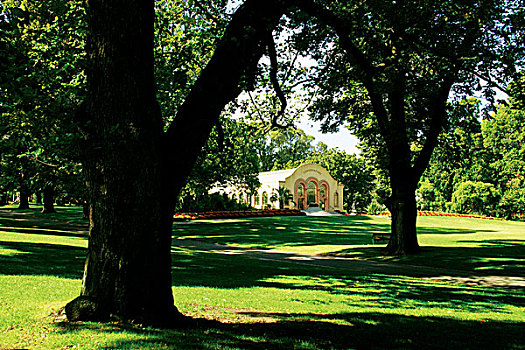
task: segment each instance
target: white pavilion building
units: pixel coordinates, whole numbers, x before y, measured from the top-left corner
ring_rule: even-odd
[[[292,169],[259,173],[258,177],[261,184],[257,192],[251,199],[251,205],[255,208],[261,209],[268,208],[279,208],[279,201],[270,201],[278,196],[280,186],[289,191],[288,192],[290,200],[284,203],[284,208],[304,210],[312,203],[317,203],[322,210],[331,211],[343,211],[343,185],[338,183],[328,172],[325,168],[316,164],[304,164]]]

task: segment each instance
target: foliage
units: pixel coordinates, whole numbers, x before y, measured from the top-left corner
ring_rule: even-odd
[[[423,210],[433,210],[444,211],[449,210],[453,192],[463,181],[475,181],[490,182],[491,175],[488,169],[486,160],[488,156],[487,152],[483,145],[483,139],[481,133],[481,124],[479,120],[481,113],[479,99],[471,98],[449,105],[448,113],[449,117],[443,131],[439,137],[437,146],[433,153],[430,163],[422,177],[418,190],[418,205]]]
[[[452,206],[451,210],[454,212],[483,214],[494,215],[495,211],[500,195],[493,184],[481,182],[465,181],[466,182],[461,182],[452,195]]]
[[[346,6],[338,2],[327,5],[328,9],[325,13],[312,11],[324,23],[331,23],[334,30],[322,30],[317,23],[310,24],[314,35],[306,39],[316,41],[307,47],[313,50],[324,43],[339,43],[318,59],[319,65],[313,68],[316,72],[311,88],[318,95],[311,109],[312,116],[318,120],[323,121],[325,129],[331,129],[346,122],[355,134],[364,142],[363,147],[370,152],[382,167],[387,167],[389,137],[406,138],[404,147],[410,147],[410,162],[414,164],[432,130],[440,125],[432,125],[432,106],[436,106],[438,96],[443,104],[448,96],[447,82],[458,84],[454,87],[459,91],[464,91],[473,81],[465,77],[470,74],[481,74],[482,69],[492,69],[496,72],[505,74],[493,74],[495,79],[509,80],[516,68],[513,59],[522,62],[523,55],[512,55],[523,42],[518,39],[523,35],[517,15],[520,9],[516,2],[499,3],[491,2],[474,4],[465,2],[448,1],[444,2],[362,3]],[[391,120],[392,124],[378,122],[376,118],[382,118],[380,114],[395,115],[396,98],[402,98],[403,115]],[[397,120],[402,121],[406,130],[393,130]],[[350,41],[346,42],[343,33],[352,32]],[[497,48],[502,57],[489,53]],[[504,37],[509,40],[498,44],[497,40]],[[507,27],[503,28],[499,21],[506,21]],[[368,18],[369,22],[362,22],[360,18]],[[385,129],[390,124],[391,129]]]
[[[157,99],[160,105],[165,124],[172,122],[178,109],[186,97],[202,70],[208,62],[215,48],[217,39],[222,35],[228,19],[225,3],[219,0],[209,0],[204,2],[195,0],[186,1],[170,0],[155,0],[155,78],[157,89]]]
[[[73,121],[75,109],[82,97],[82,90],[84,82],[84,43],[86,34],[84,24],[84,11],[81,1],[72,0],[67,2],[59,1],[3,1],[1,9],[0,23],[2,31],[0,49],[5,60],[0,75],[0,92],[2,103],[0,110],[2,117],[0,124],[0,140],[2,176],[2,186],[8,189],[25,187],[38,192],[49,186],[57,187],[64,195],[77,198],[81,197],[78,190],[80,186],[78,158],[76,154],[76,145],[78,137]]]
[[[226,194],[212,193],[203,193],[199,195],[189,196],[188,195],[182,196],[176,211],[185,213],[190,212],[195,212],[226,211],[230,211],[245,210],[249,209],[249,206],[236,198],[229,198]]]
[[[372,173],[372,168],[368,162],[363,157],[359,157],[354,154],[349,154],[336,148],[329,148],[325,145],[321,143],[317,147],[315,152],[305,160],[322,166],[339,182],[344,185],[344,192],[343,205],[345,211],[362,213],[367,212],[368,208],[372,201],[374,191],[376,186],[374,177]]]
[[[304,130],[291,128],[285,129],[275,129],[267,133],[259,131],[255,136],[256,147],[260,161],[259,165],[260,171],[271,171],[295,168],[300,165],[313,153],[315,149],[313,145],[314,137],[305,134]]]
[[[484,145],[491,153],[490,165],[492,176],[502,194],[502,197],[499,208],[501,214],[508,217],[523,212],[525,205],[525,104],[525,73],[523,73],[508,87],[509,99],[507,104],[500,105],[492,118],[484,121],[482,125],[483,141]]]
[[[291,194],[290,190],[282,186],[279,186],[277,193],[277,198],[279,202],[279,208],[281,209],[285,208],[285,206],[289,205],[290,200],[294,199],[292,194]]]
[[[250,126],[232,119],[223,118],[220,125],[215,128],[203,150],[180,196],[178,211],[200,211],[223,210],[229,209],[234,210],[245,208],[246,206],[241,199],[237,200],[217,195],[208,195],[211,189],[219,189],[225,187],[236,187],[242,189],[240,195],[244,197],[249,196],[258,188],[259,182],[257,177],[259,170],[259,159],[251,137],[246,137],[252,129]]]
[[[496,113],[481,122],[482,113],[479,100],[471,99],[460,101],[451,111],[449,121],[444,133],[440,137],[440,142],[418,188],[419,205],[421,209],[468,212],[473,210],[485,215],[494,215],[505,217],[519,216],[525,203],[525,193],[523,179],[523,169],[525,169],[523,143],[524,121],[522,100],[523,88],[523,74],[508,86],[509,98],[508,102],[498,105]],[[468,192],[473,196],[470,200]]]

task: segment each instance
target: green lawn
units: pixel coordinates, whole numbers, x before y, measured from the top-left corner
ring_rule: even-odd
[[[211,320],[191,329],[179,330],[144,329],[116,323],[65,323],[59,309],[79,293],[87,239],[74,231],[40,230],[36,228],[4,229],[25,226],[23,222],[10,222],[6,219],[0,222],[0,348],[58,349],[63,348],[163,349],[272,348],[323,349],[327,348],[472,349],[525,349],[525,293],[522,289],[470,286],[399,275],[365,274],[337,269],[328,270],[294,263],[256,260],[244,255],[226,255],[173,248],[173,287],[177,306],[187,315]],[[265,218],[176,224],[176,235],[216,242],[312,252],[335,252],[368,256],[381,249],[370,245],[370,230],[388,230],[388,219],[373,217],[327,218]],[[461,219],[430,218],[421,222],[421,244],[453,249],[470,246],[477,247],[472,253],[486,252],[478,247],[499,249],[495,242],[512,242],[523,247],[523,224],[481,221],[472,222]],[[505,268],[499,272],[513,272],[513,268]],[[473,258],[487,259],[486,254]],[[509,249],[503,249],[504,254],[509,255]]]
[[[385,233],[390,232],[390,218],[382,216],[345,216],[343,217],[293,217],[259,218],[231,220],[204,220],[174,224],[174,235],[178,237],[217,243],[314,254],[321,254],[392,261],[418,265],[431,266],[481,272],[487,274],[525,276],[525,223],[518,222],[446,217],[418,217],[418,238],[425,252],[421,255],[399,258],[383,257],[384,245],[371,245],[372,232]]]
[[[41,213],[43,206],[35,203],[31,203],[30,209],[26,209],[22,210],[17,209],[17,205],[8,205],[0,207],[0,209],[9,210],[13,210],[19,213],[23,213],[31,215],[31,216],[73,224],[86,224],[87,220],[82,218],[82,207],[72,205],[64,206],[55,206],[56,213],[47,213],[45,214]],[[23,225],[23,222],[18,224]],[[0,223],[2,223],[1,218],[0,219]]]

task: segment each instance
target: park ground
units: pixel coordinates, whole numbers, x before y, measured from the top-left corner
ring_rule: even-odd
[[[79,294],[87,242],[85,222],[81,218],[81,209],[74,207],[60,207],[57,214],[40,215],[37,208],[19,213],[4,207],[0,212],[0,349],[166,349],[274,349],[349,349],[525,349],[525,223],[462,218],[422,217],[418,219],[419,236],[423,251],[422,255],[400,258],[382,256],[383,245],[372,244],[372,233],[389,232],[389,218],[372,216],[316,217],[287,217],[194,221],[173,224],[173,288],[177,306],[185,314],[199,320],[196,326],[180,330],[163,330],[120,323],[67,323],[61,308]]]

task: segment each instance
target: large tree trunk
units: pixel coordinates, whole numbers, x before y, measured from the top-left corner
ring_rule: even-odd
[[[391,174],[391,184],[392,194],[389,200],[388,206],[392,216],[391,221],[391,238],[387,247],[388,254],[399,255],[414,254],[420,252],[420,247],[418,243],[416,226],[417,216],[417,209],[415,196],[415,192],[417,183],[411,180],[410,172],[402,174]]]
[[[407,131],[405,108],[406,88],[406,82],[403,72],[394,77],[394,88],[389,92],[388,97],[390,117],[386,128],[385,117],[380,118],[383,125],[381,129],[389,152],[389,169],[391,189],[390,208],[392,217],[391,228],[391,238],[386,250],[393,255],[417,254],[420,250],[417,238],[416,222],[417,218],[417,209],[415,193],[420,176],[411,165],[411,160],[413,156]]]
[[[54,205],[55,197],[55,193],[53,184],[49,184],[45,186],[43,193],[43,208],[42,213],[55,213]]]
[[[151,324],[169,324],[181,318],[174,304],[171,287],[170,249],[171,245],[171,223],[161,182],[160,142],[162,130],[162,120],[156,100],[153,73],[153,34],[154,0],[112,1],[93,0],[88,2],[88,19],[91,32],[88,42],[87,93],[86,100],[78,114],[82,122],[87,151],[84,157],[84,166],[90,210],[90,235],[81,296],[65,306],[69,320],[107,319],[112,315],[124,319]]]
[[[153,77],[153,0],[115,1],[110,3],[100,0],[93,0],[89,2],[88,15],[91,34],[88,44],[88,88],[85,102],[78,112],[78,117],[83,125],[86,148],[84,168],[90,206],[90,236],[83,283],[82,295],[66,306],[66,314],[70,320],[85,320],[106,319],[111,315],[148,324],[167,325],[184,319],[173,304],[170,257],[172,216],[176,198],[212,128],[225,105],[238,95],[241,78],[250,76],[263,51],[263,39],[276,24],[284,11],[287,0],[249,1],[237,11],[214,55],[182,106],[168,132],[164,136],[161,114],[156,101]]]

